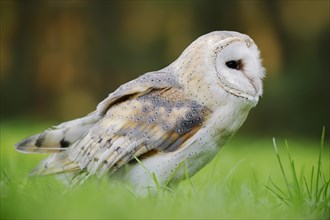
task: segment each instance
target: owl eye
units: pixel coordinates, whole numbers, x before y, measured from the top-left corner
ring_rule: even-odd
[[[239,70],[240,68],[240,61],[230,60],[232,61],[229,61],[225,63],[228,68]]]

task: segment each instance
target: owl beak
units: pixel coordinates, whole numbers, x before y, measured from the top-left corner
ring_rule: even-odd
[[[258,79],[252,78],[250,78],[250,81],[255,90],[255,97],[258,97],[262,95],[262,92],[261,83]]]

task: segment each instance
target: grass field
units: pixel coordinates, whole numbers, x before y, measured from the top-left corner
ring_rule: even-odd
[[[297,218],[302,219],[328,219],[330,215],[329,162],[329,143],[324,144],[321,160],[319,159],[320,141],[303,138],[287,138],[290,153],[288,157],[285,141],[281,139],[276,139],[279,157],[275,153],[272,137],[257,137],[242,138],[240,131],[211,163],[190,179],[183,181],[172,191],[166,191],[144,197],[137,197],[128,190],[122,184],[113,182],[106,177],[100,180],[91,179],[80,187],[69,190],[52,176],[40,177],[28,177],[29,172],[45,155],[28,155],[15,152],[13,146],[16,142],[29,135],[40,132],[45,128],[50,127],[48,123],[37,124],[20,122],[1,122],[1,219],[121,219],[125,218],[138,219],[163,218],[210,219],[246,218],[251,219]],[[282,171],[278,159],[281,159]]]

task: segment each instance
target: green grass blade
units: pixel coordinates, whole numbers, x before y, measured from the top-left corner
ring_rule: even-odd
[[[156,186],[158,192],[162,191],[161,190],[161,187],[159,183],[158,179],[155,173],[153,171],[152,174],[152,178]]]
[[[188,168],[188,164],[186,160],[184,164],[185,164],[185,177],[193,191],[196,192],[196,191],[190,177],[189,169]]]
[[[324,198],[328,198],[330,201],[330,195],[328,195],[328,192],[330,184],[330,179],[324,184],[326,185],[325,188],[324,194]]]
[[[305,175],[303,178],[304,182],[308,197],[309,197],[309,200],[312,200],[312,197],[310,189],[309,189],[307,181]]]
[[[283,197],[287,196],[285,192],[282,190],[281,189],[281,188],[276,185],[271,179],[270,182],[273,186],[274,188],[275,186],[276,191],[277,189],[279,193],[280,192],[283,196]],[[289,198],[290,197],[286,198],[289,199]]]
[[[273,193],[273,194],[287,205],[290,206],[290,204],[286,201],[287,200],[283,198],[285,197],[283,197],[276,192],[271,188],[267,186],[265,186],[269,191]]]
[[[226,183],[238,167],[244,160],[243,158],[242,160],[238,161],[235,166],[230,169],[228,173],[224,179],[224,181],[222,182]]]
[[[177,172],[183,164],[184,162],[183,160],[182,163],[181,161],[170,176],[169,178],[164,185],[164,187],[168,187],[169,184],[174,178],[177,173]]]
[[[324,145],[325,135],[325,127],[324,125],[322,129],[321,140],[321,147],[323,150]]]
[[[310,191],[312,194],[313,190],[313,186],[314,174],[314,166],[313,164],[311,172],[310,187]]]
[[[292,195],[289,184],[288,179],[284,170],[283,166],[278,150],[275,138],[273,138],[273,144],[275,151],[278,162],[279,165],[282,173],[282,175],[284,179],[288,192],[291,198],[292,198]]]
[[[152,179],[154,182],[158,192],[160,192],[161,188],[159,184],[159,182],[155,174],[156,173],[150,173],[150,172],[138,158],[134,155],[133,156],[134,158],[142,167]]]
[[[325,131],[325,127],[323,127],[322,132],[321,138],[320,149],[319,153],[317,169],[316,178],[316,184],[315,188],[316,200],[318,201],[320,193],[319,187],[320,181],[322,177],[321,171],[322,169],[322,154],[324,145]]]
[[[317,172],[316,177],[316,193],[318,192],[319,182],[319,181],[321,174],[321,167],[322,153],[324,145],[325,131],[325,127],[323,127],[322,132],[321,139],[320,150],[318,160]]]
[[[298,195],[300,198],[300,189],[298,179],[296,172],[294,160],[293,160],[289,151],[289,146],[287,140],[285,140],[285,143],[286,147],[289,160],[290,164],[291,172],[294,182],[294,188],[295,188]]]

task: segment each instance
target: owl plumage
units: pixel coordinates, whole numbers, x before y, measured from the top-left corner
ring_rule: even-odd
[[[256,105],[262,93],[262,79],[264,75],[264,69],[261,64],[257,47],[251,38],[246,35],[235,32],[223,31],[216,31],[202,36],[189,45],[177,60],[162,70],[147,73],[119,87],[97,106],[96,110],[85,117],[63,123],[42,133],[30,137],[16,144],[16,150],[31,153],[50,153],[52,154],[30,173],[34,175],[62,174],[72,183],[80,182],[93,175],[100,177],[106,173],[133,185],[138,192],[145,193],[147,189],[156,188],[156,184],[151,174],[155,175],[160,186],[170,181],[177,182],[188,175],[192,176],[214,158],[219,150],[234,134],[245,120],[250,109]],[[184,169],[181,164],[185,163]]]

